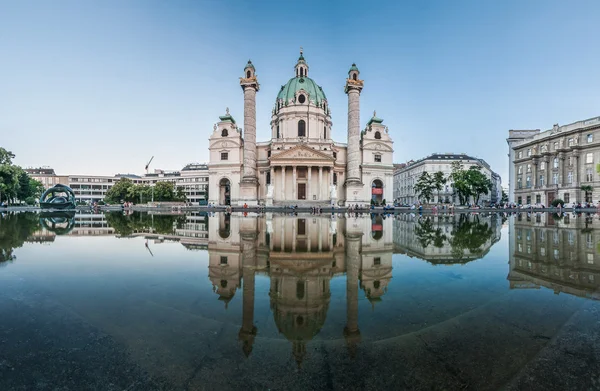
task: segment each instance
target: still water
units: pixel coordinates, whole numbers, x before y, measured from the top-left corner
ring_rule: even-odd
[[[0,220],[0,390],[58,389],[62,390],[339,389],[595,389],[600,387],[600,221],[597,215],[504,214],[400,215],[395,216],[191,214],[169,215],[131,213],[48,215],[22,213],[3,215]]]

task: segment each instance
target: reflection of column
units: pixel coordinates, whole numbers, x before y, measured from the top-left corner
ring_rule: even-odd
[[[285,222],[286,220],[282,218],[281,220],[280,218],[281,224],[281,231],[280,246],[280,250],[281,252],[285,252]]]
[[[243,301],[243,314],[242,325],[238,337],[243,343],[242,349],[247,358],[251,354],[255,337],[257,333],[257,328],[253,325],[254,307],[255,273],[256,259],[256,240],[257,236],[255,231],[245,232],[240,232],[242,249]]]
[[[324,199],[323,198],[323,185],[322,187],[323,167],[321,166],[319,166],[319,170],[318,189],[319,187],[317,199],[320,200]]]
[[[321,252],[322,250],[322,225],[323,219],[319,219],[318,222],[318,251]]]
[[[360,341],[360,332],[358,326],[358,292],[359,284],[358,284],[360,260],[360,251],[361,233],[347,233],[346,238],[346,258],[347,280],[346,284],[347,288],[346,292],[347,308],[347,324],[344,330],[344,334],[348,347],[350,355],[353,359],[356,354],[357,345]]]
[[[296,248],[296,243],[297,239],[296,232],[296,224],[298,224],[298,220],[292,220],[292,238],[291,236],[292,242],[292,252],[295,252]]]

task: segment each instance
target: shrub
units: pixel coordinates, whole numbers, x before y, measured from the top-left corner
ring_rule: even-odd
[[[564,205],[564,201],[561,199],[554,199],[551,204],[553,207],[557,207],[559,204]]]
[[[101,200],[96,203],[99,205],[105,205],[105,202],[102,200]]]
[[[32,196],[25,198],[25,203],[28,205],[35,205],[36,201],[36,198]]]

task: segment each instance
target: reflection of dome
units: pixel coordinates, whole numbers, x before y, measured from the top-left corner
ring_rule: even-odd
[[[291,99],[295,99],[297,91],[304,90],[308,96],[306,97],[309,101],[318,106],[322,106],[323,102],[327,100],[325,94],[320,86],[318,86],[314,80],[305,76],[301,77],[295,77],[289,80],[286,85],[282,86],[277,98],[276,104],[282,99],[284,107]]]

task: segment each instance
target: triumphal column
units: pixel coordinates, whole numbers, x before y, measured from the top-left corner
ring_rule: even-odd
[[[249,60],[244,70],[244,77],[240,78],[240,84],[244,92],[244,120],[243,139],[244,143],[243,152],[243,167],[242,178],[240,184],[240,189],[239,206],[245,203],[249,205],[258,205],[258,199],[257,157],[256,144],[256,93],[259,89],[259,85],[253,64]]]
[[[346,177],[345,186],[346,184],[346,205],[359,203],[363,203],[369,201],[363,199],[363,187],[361,171],[360,132],[360,96],[363,86],[363,81],[359,79],[359,71],[355,64],[351,65],[346,82],[345,91],[348,96],[348,141],[347,154]]]

